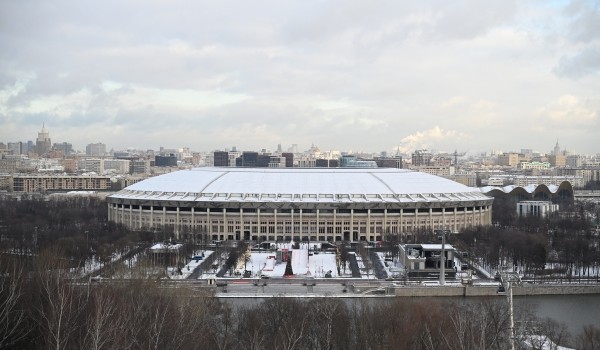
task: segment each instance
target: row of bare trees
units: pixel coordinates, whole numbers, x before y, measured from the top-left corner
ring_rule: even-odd
[[[600,282],[600,239],[589,220],[579,214],[569,217],[559,217],[539,218],[531,217],[518,219],[510,226],[478,227],[467,229],[459,235],[455,235],[454,242],[462,249],[472,251],[487,268],[496,269],[503,264],[512,264],[519,267],[527,277],[540,279],[544,278],[593,281]]]
[[[71,267],[82,266],[93,257],[103,264],[109,263],[115,255],[123,255],[151,242],[166,240],[170,238],[168,232],[157,232],[131,231],[122,225],[108,222],[106,202],[102,199],[94,197],[57,197],[49,200],[35,199],[16,201],[0,200],[0,251],[5,254],[26,257],[36,256],[40,252],[46,249],[60,247],[64,257],[71,262]]]
[[[221,303],[207,291],[194,291],[182,288],[165,288],[160,283],[146,280],[137,280],[123,285],[79,283],[71,279],[64,259],[57,258],[57,251],[45,251],[36,258],[33,269],[26,274],[14,257],[1,259],[2,272],[0,276],[0,349],[192,349],[203,348],[199,345],[206,342],[223,312]]]
[[[209,289],[171,288],[156,281],[141,280],[120,284],[101,283],[81,284],[68,279],[63,259],[57,259],[56,252],[45,252],[37,258],[33,270],[26,274],[13,260],[2,259],[0,283],[0,349],[280,349],[508,349],[508,317],[505,301],[497,299],[485,299],[467,302],[432,299],[365,299],[353,300],[334,298],[299,299],[293,298],[271,298],[261,302],[242,300],[226,302],[213,297]],[[599,349],[600,328],[590,326],[579,336],[571,339],[563,326],[547,321],[520,324],[536,324],[535,328],[521,328],[517,334],[546,334],[559,344],[576,346],[580,349]],[[519,320],[534,319],[528,315],[517,315]]]

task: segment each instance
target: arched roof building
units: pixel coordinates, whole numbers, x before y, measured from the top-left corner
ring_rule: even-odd
[[[535,185],[530,185],[522,187],[513,185],[502,187],[497,187],[489,186],[480,188],[481,192],[486,195],[494,198],[494,209],[493,221],[503,224],[509,224],[516,219],[517,211],[517,203],[527,201],[548,201],[558,205],[567,204],[572,204],[574,200],[574,194],[571,182],[564,181],[558,185],[547,185],[543,184]]]
[[[110,220],[124,224],[134,229],[172,229],[177,235],[184,234],[200,235],[209,239],[256,240],[380,240],[386,234],[404,234],[420,230],[447,228],[457,231],[469,226],[490,224],[492,199],[476,189],[440,177],[408,170],[394,169],[328,169],[208,168],[196,168],[153,177],[130,186],[107,198]]]
[[[572,202],[574,198],[574,193],[572,185],[569,181],[564,181],[558,185],[547,185],[543,184],[523,186],[525,187],[511,185],[503,187],[488,186],[480,188],[481,192],[496,199],[501,198],[511,198],[517,201],[528,200],[536,200],[551,201],[556,203],[560,203],[565,201]]]

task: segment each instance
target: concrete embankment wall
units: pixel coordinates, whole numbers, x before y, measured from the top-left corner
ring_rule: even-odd
[[[497,286],[399,286],[390,288],[389,294],[394,296],[417,297],[427,297],[468,296],[492,296],[497,294]],[[513,286],[513,296],[539,295],[566,295],[589,294],[600,294],[600,285],[526,285],[522,286]]]

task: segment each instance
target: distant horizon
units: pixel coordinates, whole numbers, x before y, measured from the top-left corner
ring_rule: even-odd
[[[47,123],[43,123],[48,131],[52,144],[65,142],[72,144],[74,151],[85,152],[86,145],[100,143],[105,144],[107,148],[107,153],[111,150],[116,151],[136,150],[141,151],[148,151],[146,150],[158,151],[161,147],[165,149],[171,149],[188,148],[193,151],[198,152],[209,152],[229,150],[230,152],[235,146],[237,151],[241,152],[248,151],[260,151],[264,149],[268,151],[275,152],[279,144],[269,147],[262,145],[255,148],[242,148],[237,145],[214,147],[211,149],[197,149],[188,145],[169,146],[159,145],[152,147],[129,146],[121,148],[112,146],[101,140],[97,140],[88,142],[83,145],[77,145],[67,140],[55,140],[53,136],[53,132]],[[400,148],[400,154],[408,154],[420,149],[426,149],[435,153],[452,153],[456,152],[467,155],[471,155],[485,153],[490,154],[498,152],[507,153],[519,153],[523,150],[528,149],[535,153],[549,154],[553,149],[557,141],[562,151],[566,151],[572,154],[576,154],[584,156],[594,156],[600,154],[600,148],[590,153],[578,152],[563,146],[559,140],[555,140],[546,150],[541,150],[528,147],[514,147],[510,149],[502,149],[491,147],[487,149],[473,150],[458,149],[444,150],[424,147],[424,148],[405,149]],[[379,154],[386,151],[390,156],[397,153],[398,147],[386,150],[363,150],[336,148],[325,149],[316,142],[312,142],[306,147],[297,143],[281,144],[282,148],[282,152],[287,152],[294,144],[298,145],[298,152],[301,153],[308,151],[313,145],[319,148],[323,152],[337,151],[351,153],[364,153]],[[0,140],[2,142],[6,144],[9,142],[26,142],[31,141],[35,144],[38,132],[42,129],[41,125],[34,137],[21,140]]]

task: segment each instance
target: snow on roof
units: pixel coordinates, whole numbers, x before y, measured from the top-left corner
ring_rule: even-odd
[[[174,251],[178,250],[183,247],[183,244],[178,244],[180,243],[174,244],[168,244],[162,243],[159,243],[155,244],[149,249],[153,251],[164,250],[170,250]]]
[[[281,169],[259,168],[212,168],[208,167],[178,171],[150,178],[132,185],[109,197],[115,198],[202,201],[224,201],[233,202],[256,201],[313,202],[419,202],[468,201],[489,199],[478,188],[471,188],[450,180],[432,175],[409,170],[395,169],[300,168]]]
[[[423,249],[424,250],[432,250],[436,251],[438,250],[442,250],[442,244],[420,244],[420,245]],[[453,246],[449,244],[445,244],[444,247],[445,250],[454,250],[454,248]]]
[[[496,190],[503,192],[507,194],[512,192],[514,190],[520,188],[527,192],[531,194],[535,193],[537,189],[541,186],[546,186],[550,192],[554,194],[558,192],[560,186],[555,185],[537,184],[531,184],[524,186],[508,185],[503,187],[495,186],[488,186],[480,187],[479,189],[482,193],[486,194]]]

